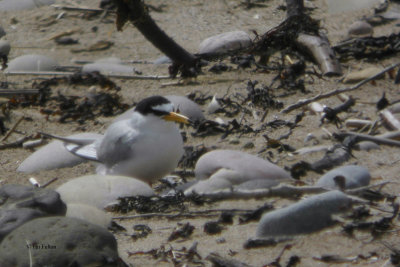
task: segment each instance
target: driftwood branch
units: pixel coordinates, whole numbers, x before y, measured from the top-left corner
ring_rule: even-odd
[[[300,100],[296,103],[289,106],[282,110],[281,113],[288,113],[296,109],[304,106],[316,101],[340,94],[343,93],[356,90],[357,89],[363,85],[377,78],[383,74],[395,68],[400,65],[400,61],[386,68],[380,72],[358,83],[353,86],[340,89],[333,90],[327,93],[317,95],[309,99],[306,99]]]
[[[183,76],[191,76],[196,75],[196,70],[197,58],[179,45],[163,31],[158,26],[154,21],[149,14],[148,9],[142,0],[114,0],[117,6],[117,18],[116,25],[118,30],[121,31],[125,23],[129,21],[143,34],[145,38],[166,55],[175,63],[172,70],[170,68],[171,75],[175,76],[179,70]]]
[[[298,49],[305,52],[310,55],[319,66],[323,74],[327,76],[340,75],[342,74],[340,64],[336,57],[334,52],[330,46],[328,39],[317,35],[313,35],[302,32],[300,32],[295,42]],[[304,13],[304,5],[303,0],[286,0],[287,6],[287,17],[289,18],[295,16],[306,16]]]

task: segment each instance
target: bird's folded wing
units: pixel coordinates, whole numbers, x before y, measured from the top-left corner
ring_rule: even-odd
[[[83,145],[83,146],[71,143],[65,143],[64,145],[67,150],[73,154],[79,157],[83,158],[87,160],[94,161],[99,161],[97,154],[95,143],[92,143],[87,145]]]
[[[93,143],[99,139],[97,138],[86,138],[70,137],[66,137],[55,135],[50,134],[42,132],[40,132],[41,135],[54,139],[56,139],[64,142],[81,146],[88,145]]]

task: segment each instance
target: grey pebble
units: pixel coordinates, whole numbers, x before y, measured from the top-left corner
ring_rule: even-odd
[[[8,63],[8,67],[6,71],[55,71],[56,69],[59,65],[55,60],[47,56],[41,55],[32,54],[30,55],[25,55],[15,58]]]
[[[340,191],[331,191],[307,198],[289,206],[266,213],[262,217],[257,228],[256,235],[257,238],[286,237],[290,236],[310,233],[321,230],[332,225],[336,222],[332,217],[332,215],[345,211],[351,207],[352,203],[352,199]]]
[[[317,181],[316,186],[332,189],[339,189],[338,184],[335,180],[336,177],[344,177],[344,189],[351,189],[369,185],[371,178],[369,171],[365,167],[354,165],[348,165],[346,166],[339,167],[330,171],[325,174]]]
[[[52,215],[64,215],[66,212],[66,205],[62,202],[58,193],[53,190],[28,186],[12,184],[8,184],[0,187],[0,241],[6,235],[14,229],[27,222],[35,218]]]
[[[24,267],[55,266],[59,267],[76,266],[128,266],[119,259],[117,247],[117,243],[113,235],[104,228],[78,219],[65,217],[48,217],[33,220],[25,224],[14,231],[7,236],[0,245],[0,266],[15,266]]]
[[[355,151],[356,150],[365,151],[375,150],[380,149],[380,146],[377,144],[373,142],[369,141],[362,141],[358,143],[354,146]]]
[[[360,37],[372,36],[373,34],[373,28],[368,22],[362,21],[356,21],[349,26],[348,32],[349,36]]]

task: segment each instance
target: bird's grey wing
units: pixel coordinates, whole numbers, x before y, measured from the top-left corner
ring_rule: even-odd
[[[102,141],[97,148],[97,156],[98,160],[104,164],[109,167],[134,156],[134,144],[137,140],[140,135],[138,131],[130,127],[128,127],[124,124],[118,124],[112,127],[110,126],[105,135]]]
[[[71,143],[65,143],[64,145],[67,150],[71,153],[77,156],[87,160],[94,161],[99,161],[98,157],[97,156],[96,145],[97,144],[93,143],[87,145],[83,145],[83,146]]]

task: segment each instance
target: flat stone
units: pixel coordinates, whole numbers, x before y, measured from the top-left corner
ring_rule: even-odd
[[[368,22],[364,21],[356,21],[349,26],[348,32],[349,36],[354,37],[363,37],[372,36],[373,34],[373,28]]]
[[[231,31],[233,32],[228,32],[213,36],[206,39],[201,42],[199,46],[199,54],[213,53],[223,53],[238,49],[249,47],[252,43],[250,36],[246,32],[242,31]]]
[[[110,226],[111,224],[111,216],[103,211],[95,207],[80,203],[71,203],[67,205],[67,211],[65,216],[68,217],[80,219],[100,226],[106,228]]]
[[[352,204],[352,199],[340,191],[332,191],[313,196],[286,207],[269,212],[263,215],[258,225],[256,232],[256,238],[287,237],[295,235],[306,234],[321,230],[327,227],[334,225],[335,221],[332,217],[332,215],[340,213],[350,208]]]
[[[369,141],[362,141],[356,144],[355,143],[354,149],[356,150],[365,151],[376,150],[380,149],[380,146],[377,144],[373,142]]]
[[[27,173],[31,173],[44,170],[49,170],[67,167],[71,167],[79,164],[86,161],[85,159],[79,157],[74,155],[66,150],[62,141],[55,140],[39,149],[32,154],[21,163],[16,171]],[[78,134],[70,135],[69,138],[94,139],[101,138],[102,135],[94,133],[80,133]]]
[[[149,185],[137,179],[129,177],[106,175],[90,175],[81,177],[75,178],[65,183],[55,190],[60,193],[62,201],[68,204],[75,203],[80,203],[90,205],[102,209],[114,204],[118,203],[118,198],[134,196],[153,196],[154,192]]]
[[[253,155],[244,152],[232,150],[215,150],[202,155],[196,164],[195,170],[195,174],[199,182],[188,188],[184,194],[189,194],[195,191],[198,193],[210,193],[214,191],[233,187],[240,189],[245,189],[268,188],[283,182],[292,180],[289,173],[278,166],[270,162]]]
[[[76,218],[60,217],[55,217],[38,218],[23,225],[8,235],[0,244],[0,266],[17,266],[24,267],[33,266],[37,267],[44,266],[55,266],[59,267],[76,266],[126,266],[119,258],[117,247],[117,243],[113,235],[104,228]]]
[[[350,83],[354,83],[359,82],[363,80],[371,77],[377,74],[383,70],[380,68],[374,67],[370,67],[359,71],[355,71],[350,73],[344,78],[343,83],[347,84]]]
[[[0,57],[4,56],[8,56],[8,55],[10,51],[11,47],[9,42],[5,40],[0,40]],[[1,36],[1,31],[0,34]]]
[[[340,177],[344,178],[344,188],[349,189],[356,188],[369,185],[371,178],[369,171],[365,167],[354,165],[347,165],[349,166],[344,166],[336,168],[330,171],[325,174],[317,181],[316,186],[332,189],[339,189],[339,187],[335,181],[335,177]]]
[[[58,193],[50,189],[38,188],[32,186],[28,186],[13,184],[8,184],[0,187],[0,241],[10,232],[21,225],[35,218],[52,215],[64,215],[66,212],[66,205],[62,202]]]
[[[15,58],[8,63],[8,67],[5,72],[10,71],[55,71],[56,69],[59,65],[55,60],[47,56],[41,55],[37,55],[34,54],[30,55],[25,55]]]

